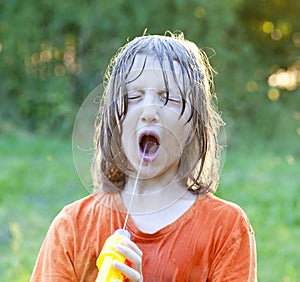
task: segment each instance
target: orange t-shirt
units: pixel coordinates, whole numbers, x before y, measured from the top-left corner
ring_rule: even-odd
[[[237,205],[230,203],[209,194],[203,198],[199,198],[189,210],[172,223],[152,234],[143,233],[136,226],[130,216],[128,221],[127,230],[132,234],[132,239],[140,248],[143,252],[143,276],[145,282],[192,281],[228,281],[233,282],[256,281],[256,251],[254,235],[246,215]],[[95,281],[98,271],[96,265],[96,261],[106,239],[118,228],[122,228],[126,214],[119,210],[124,208],[119,193],[110,194],[106,193],[99,196],[101,201],[95,200],[96,195],[91,195],[65,207],[56,217],[51,225],[41,248],[32,276],[31,281],[43,282],[52,281]]]

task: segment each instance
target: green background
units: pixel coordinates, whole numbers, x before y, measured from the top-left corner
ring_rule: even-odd
[[[186,38],[194,42],[206,51],[216,72],[215,83],[220,109],[227,124],[226,128],[227,140],[226,160],[222,173],[218,195],[240,205],[246,212],[256,232],[258,256],[258,281],[300,281],[300,242],[300,206],[299,202],[300,172],[300,0],[235,0],[211,1],[193,0],[139,1],[135,0],[45,1],[32,0],[24,1],[0,1],[0,218],[0,281],[28,281],[42,241],[53,218],[64,205],[89,194],[77,176],[72,157],[72,130],[75,118],[80,106],[89,93],[101,83],[105,68],[116,51],[129,40],[144,33],[145,28],[149,34],[163,34],[166,30],[184,32]]]

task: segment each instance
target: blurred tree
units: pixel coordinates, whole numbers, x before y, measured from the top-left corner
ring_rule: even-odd
[[[266,128],[269,128],[268,118],[264,116],[266,107],[273,108],[267,95],[270,87],[267,82],[270,75],[282,67],[286,67],[295,62],[299,52],[299,24],[297,19],[299,4],[293,6],[291,1],[233,0],[215,1],[193,0],[153,0],[149,2],[134,0],[91,0],[87,1],[79,0],[50,1],[38,0],[17,1],[1,1],[0,6],[0,73],[1,77],[0,94],[0,119],[5,120],[12,120],[20,126],[33,130],[41,130],[47,132],[59,131],[64,134],[70,132],[77,109],[91,90],[101,83],[103,74],[109,60],[126,41],[142,34],[147,27],[149,34],[161,34],[168,30],[173,32],[179,30],[184,32],[187,39],[192,40],[206,51],[219,75],[216,78],[216,88],[225,118],[231,122],[235,120],[261,123],[260,117],[266,119]]]
[[[300,23],[299,19],[300,11],[300,1],[296,0],[241,0],[237,10],[238,20],[243,27],[245,41],[254,48],[255,63],[252,77],[246,85],[246,88],[249,94],[258,96],[255,99],[256,103],[254,113],[256,112],[258,124],[265,132],[272,133],[280,125],[280,118],[286,122],[286,127],[293,122],[293,116],[299,112],[300,96],[299,85],[300,87]],[[267,97],[268,101],[264,101]]]
[[[272,64],[287,67],[294,63],[296,59],[299,59],[300,53],[300,33],[300,23],[299,19],[300,11],[300,1],[294,0],[242,0],[239,11],[239,19],[244,26],[248,38],[255,47],[258,57],[262,59],[261,64],[266,66]]]

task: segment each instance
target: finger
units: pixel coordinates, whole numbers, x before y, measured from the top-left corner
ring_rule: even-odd
[[[142,264],[142,252],[138,249],[139,250],[138,253],[129,247],[122,245],[116,245],[115,247],[116,251],[120,253],[122,255],[128,260],[132,263],[132,267],[140,271]]]
[[[122,243],[125,247],[126,246],[130,248],[136,253],[140,256],[144,255],[143,254],[142,250],[132,241],[128,239],[124,239],[123,241],[122,239]]]
[[[123,274],[130,280],[128,281],[134,282],[138,282],[142,281],[142,275],[136,270],[130,267],[125,264],[121,263],[118,261],[114,261],[113,263],[113,267],[118,270]]]

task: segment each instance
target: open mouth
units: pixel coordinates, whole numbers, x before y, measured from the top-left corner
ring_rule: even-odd
[[[152,161],[156,158],[158,154],[158,150],[160,145],[158,136],[152,133],[145,133],[143,134],[142,134],[139,141],[140,151],[143,158],[147,161]]]

